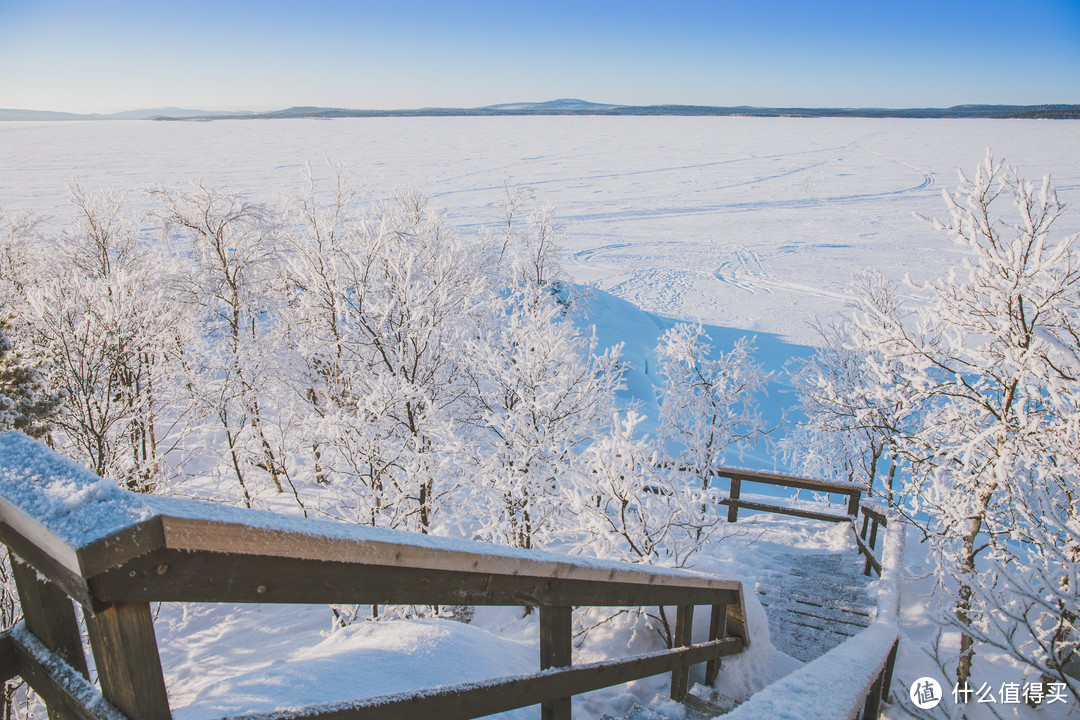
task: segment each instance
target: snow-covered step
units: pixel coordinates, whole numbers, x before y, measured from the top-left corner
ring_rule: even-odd
[[[776,647],[799,660],[808,661],[815,659],[869,625],[875,601],[869,589],[869,579],[862,574],[858,556],[848,553],[794,553],[773,555],[774,564],[760,575],[754,589],[766,611],[773,643]]]
[[[636,703],[627,711],[622,720],[708,720],[728,713],[737,706],[736,701],[697,684],[681,703],[659,695],[646,707]],[[614,716],[604,715],[602,720],[615,720]]]
[[[773,611],[781,610],[793,614],[816,618],[836,626],[837,631],[849,635],[869,625],[871,620],[871,611],[865,602],[858,603],[781,587],[759,583],[754,587],[763,606]],[[846,631],[855,628],[850,632]]]

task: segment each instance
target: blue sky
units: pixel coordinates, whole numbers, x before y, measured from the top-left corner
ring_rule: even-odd
[[[0,107],[99,112],[166,106],[212,109],[269,109],[305,105],[363,108],[460,107],[570,97],[621,104],[691,103],[716,105],[884,107],[946,106],[969,103],[1080,103],[1080,0],[939,0],[928,2],[743,0],[739,2],[562,2],[439,2],[419,0],[310,0],[306,2],[202,0],[119,2],[110,1],[0,0]]]

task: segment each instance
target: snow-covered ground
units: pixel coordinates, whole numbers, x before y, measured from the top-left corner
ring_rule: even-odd
[[[500,222],[504,179],[535,188],[538,200],[553,203],[564,228],[564,267],[576,283],[592,283],[609,293],[596,295],[592,310],[602,344],[627,341],[626,355],[633,366],[627,390],[655,418],[648,356],[667,323],[674,319],[703,320],[719,347],[748,332],[757,335],[758,357],[775,370],[815,341],[808,320],[840,309],[851,274],[875,267],[893,278],[931,279],[963,253],[910,214],[943,215],[940,191],[956,184],[955,168],[973,169],[990,146],[1033,180],[1049,171],[1064,202],[1080,201],[1080,121],[522,117],[190,122],[0,123],[0,209],[37,209],[55,232],[70,217],[66,185],[76,178],[88,189],[108,186],[128,191],[135,205],[145,202],[138,192],[152,185],[176,186],[194,178],[228,184],[259,199],[299,187],[307,161],[322,178],[331,174],[323,159],[344,163],[378,197],[407,182],[429,193],[465,235]],[[288,704],[334,700],[533,671],[537,662],[535,617],[522,617],[519,609],[480,610],[470,625],[422,620],[402,624],[364,623],[331,634],[327,608],[162,605],[157,626],[176,716],[188,720]],[[828,529],[772,522],[770,540],[752,543],[749,529],[770,519],[744,523],[697,567],[751,583],[769,559],[767,543],[822,551],[851,543]],[[899,679],[907,681],[936,670],[926,651],[934,633],[924,610],[926,581],[905,588]],[[667,678],[657,678],[576,700],[577,717],[598,717],[618,704],[662,693]],[[794,665],[762,641],[752,657],[724,662],[729,692],[748,689],[739,665],[753,661],[779,675]],[[582,660],[625,654],[626,635],[597,633],[578,653]],[[794,400],[780,380],[771,387],[767,408],[774,418]],[[1080,230],[1080,212],[1065,215],[1061,232]],[[745,464],[769,467],[768,448],[762,447]],[[909,538],[909,560],[918,576],[918,538]],[[992,676],[1002,683],[1022,679],[999,665]],[[1029,715],[1035,718],[1064,717],[1058,706]]]
[[[0,209],[33,208],[64,222],[70,215],[65,186],[76,177],[88,189],[109,185],[133,193],[152,185],[176,185],[197,177],[209,184],[225,183],[259,198],[299,187],[304,164],[311,161],[318,175],[330,175],[324,159],[343,163],[378,196],[407,183],[426,191],[466,233],[499,223],[503,180],[536,188],[538,200],[552,203],[565,229],[566,268],[578,282],[593,282],[640,307],[667,317],[699,319],[709,324],[778,335],[795,342],[812,342],[806,323],[815,313],[838,309],[852,273],[876,267],[895,279],[933,277],[960,252],[910,213],[943,214],[940,190],[955,185],[957,167],[973,169],[989,147],[1034,179],[1052,172],[1063,201],[1080,200],[1080,121],[1044,121],[641,117],[499,117],[187,122],[0,123]],[[1068,222],[1080,229],[1075,212]]]

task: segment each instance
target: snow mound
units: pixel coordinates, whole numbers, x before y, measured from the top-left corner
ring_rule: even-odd
[[[487,679],[537,672],[536,649],[498,637],[484,630],[459,623],[435,619],[357,623],[328,635],[318,644],[302,647],[231,678],[224,678],[201,691],[191,704],[175,710],[176,720],[199,720],[244,712],[260,712],[316,704],[344,702],[393,693],[401,693]],[[502,715],[508,720],[531,716],[524,710]]]

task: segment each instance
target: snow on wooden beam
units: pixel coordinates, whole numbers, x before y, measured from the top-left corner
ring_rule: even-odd
[[[677,570],[582,558],[546,552],[320,520],[315,520],[192,500],[144,495],[124,491],[18,432],[0,433],[0,538],[43,574],[86,605],[86,592],[79,583],[153,552],[165,550],[234,558],[339,562],[360,567],[390,567],[567,582],[619,584],[644,588],[663,587],[728,593],[741,591],[741,584]]]
[[[6,645],[15,656],[19,674],[46,703],[51,711],[55,711],[62,717],[80,720],[129,720],[126,716],[106,701],[92,684],[75,668],[69,665],[59,656],[49,650],[26,628],[24,623],[19,623],[0,636],[0,646]],[[7,651],[3,651],[0,656],[7,658]]]
[[[865,704],[867,697],[883,673],[892,649],[898,638],[898,628],[893,624],[875,623],[862,632],[782,679],[764,688],[726,716],[725,720],[831,720],[856,717]]]

